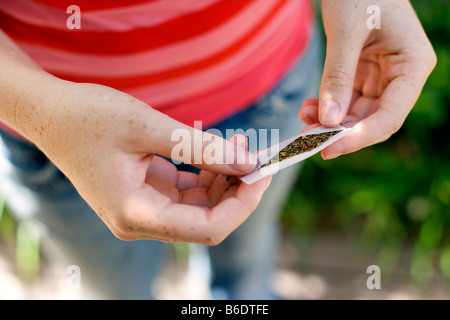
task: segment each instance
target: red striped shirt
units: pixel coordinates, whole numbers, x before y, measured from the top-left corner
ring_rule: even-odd
[[[1,0],[0,11],[0,27],[37,63],[47,71],[61,78],[71,81],[97,83],[109,86],[128,93],[182,122],[191,125],[193,121],[202,120],[205,126],[211,125],[244,108],[269,91],[292,66],[302,54],[310,39],[313,23],[313,10],[310,0],[100,0],[77,0],[76,4],[81,10],[81,29],[68,30],[66,22],[70,15],[66,10],[74,1],[54,0]]]

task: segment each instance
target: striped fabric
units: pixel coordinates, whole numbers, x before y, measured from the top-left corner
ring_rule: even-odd
[[[297,60],[308,43],[313,26],[313,10],[310,0],[96,0],[0,0],[0,27],[35,61],[47,71],[61,78],[71,81],[97,83],[109,86],[128,93],[166,114],[191,126],[193,121],[202,120],[205,126],[214,124],[226,117],[243,109],[272,88]],[[66,23],[71,14],[65,12],[71,4],[76,4],[81,10],[81,29],[68,29]]]

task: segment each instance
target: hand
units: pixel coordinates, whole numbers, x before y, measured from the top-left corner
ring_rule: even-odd
[[[298,117],[309,126],[306,130],[319,125],[331,127],[341,124],[348,127],[354,126],[356,130],[322,151],[322,158],[331,159],[386,140],[399,129],[418,98],[427,78],[436,64],[436,56],[413,9],[407,0],[389,1],[385,0],[374,2],[380,7],[381,29],[369,29],[365,23],[370,15],[366,13],[367,7],[375,3],[370,0],[322,0],[322,14],[327,41],[326,60],[318,99],[311,98],[304,101]]]
[[[239,182],[235,176],[250,172],[257,161],[249,161],[245,164],[198,164],[203,169],[199,175],[178,171],[172,163],[159,156],[170,157],[172,149],[179,141],[170,141],[173,130],[182,128],[189,131],[193,137],[194,129],[184,125],[157,111],[140,101],[126,94],[104,86],[89,84],[76,84],[59,80],[52,80],[59,98],[53,103],[48,103],[39,113],[34,107],[16,112],[18,125],[27,128],[22,132],[33,141],[71,181],[81,195],[117,237],[124,240],[149,239],[176,242],[193,242],[211,245],[218,244],[244,221],[256,207],[270,182],[270,176],[252,185]],[[230,142],[223,140],[227,157],[236,155],[250,159],[251,155],[245,149],[245,136],[237,135]],[[38,91],[38,101],[44,99]],[[200,131],[200,138],[208,134]],[[25,124],[31,120],[33,125]]]

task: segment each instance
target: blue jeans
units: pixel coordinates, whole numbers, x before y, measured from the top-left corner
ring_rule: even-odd
[[[0,192],[5,195],[7,203],[17,219],[29,220],[38,225],[43,235],[42,246],[50,257],[57,256],[70,265],[80,266],[82,288],[89,289],[86,298],[117,299],[151,299],[155,297],[149,289],[164,267],[167,244],[158,241],[144,240],[128,242],[117,239],[79,195],[68,179],[33,145],[0,131]],[[211,286],[219,298],[240,299],[274,299],[269,286],[270,275],[275,267],[279,238],[278,216],[296,179],[300,164],[282,171],[275,175],[259,206],[246,221],[222,243],[215,247],[193,246],[193,261],[207,261]],[[280,141],[299,133],[305,127],[298,119],[297,113],[303,99],[317,95],[321,72],[322,58],[321,43],[317,32],[306,53],[292,71],[265,97],[243,111],[213,126],[222,132],[224,137],[226,129],[279,129]]]

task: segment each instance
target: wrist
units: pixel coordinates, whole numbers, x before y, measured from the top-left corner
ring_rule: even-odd
[[[41,144],[45,135],[45,130],[48,125],[57,102],[60,98],[62,85],[65,81],[59,79],[38,68],[26,66],[22,66],[13,70],[3,69],[0,75],[0,102],[1,106],[0,111],[0,120],[12,129],[37,145]]]

